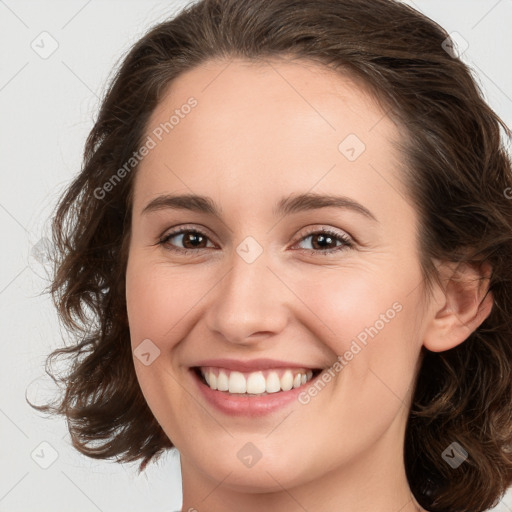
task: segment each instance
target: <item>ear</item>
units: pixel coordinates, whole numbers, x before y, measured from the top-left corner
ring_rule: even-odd
[[[442,287],[437,284],[429,313],[430,319],[424,335],[423,345],[429,350],[435,352],[440,352],[451,349],[466,340],[481,324],[490,314],[493,303],[493,297],[489,289],[489,282],[491,274],[491,266],[487,263],[478,264],[462,263],[443,263],[441,270],[441,277]]]

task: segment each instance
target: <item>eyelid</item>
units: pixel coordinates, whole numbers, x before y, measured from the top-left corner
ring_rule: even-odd
[[[195,224],[191,225],[184,224],[186,225],[179,224],[179,225],[167,228],[165,230],[158,238],[160,241],[172,235],[182,234],[182,232],[196,232],[201,234],[207,237],[212,240],[211,232],[206,228],[204,226]]]
[[[318,224],[313,227],[306,227],[301,229],[298,234],[296,238],[300,241],[300,239],[314,234],[321,233],[327,233],[340,238],[344,238],[351,241],[351,242],[355,242],[355,239],[348,233],[346,231],[323,224]]]

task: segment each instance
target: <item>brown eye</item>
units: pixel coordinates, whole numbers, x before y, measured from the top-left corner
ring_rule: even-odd
[[[195,251],[197,249],[206,249],[209,239],[205,234],[197,230],[183,229],[181,230],[172,232],[167,234],[161,239],[159,243],[169,249],[181,252]]]
[[[306,240],[310,239],[310,247],[302,248],[303,250],[316,253],[329,254],[340,251],[353,246],[351,239],[346,234],[325,230],[318,230],[310,233],[302,237],[300,243]]]

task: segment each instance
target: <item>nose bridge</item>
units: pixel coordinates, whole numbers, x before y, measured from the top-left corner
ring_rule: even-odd
[[[219,332],[226,340],[235,343],[250,343],[249,337],[255,334],[274,334],[283,329],[286,322],[286,309],[280,299],[285,293],[283,286],[269,268],[268,254],[262,247],[258,248],[253,240],[245,240],[234,250],[230,263],[230,269],[217,286],[214,298],[211,302],[207,314],[208,329]]]

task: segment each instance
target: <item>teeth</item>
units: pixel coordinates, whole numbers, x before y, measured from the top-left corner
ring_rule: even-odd
[[[292,373],[290,370],[286,370],[286,371],[281,379],[281,387],[283,391],[287,391],[293,388],[293,382],[294,378]]]
[[[257,394],[262,393],[266,391],[266,380],[261,372],[256,372],[250,374],[247,380],[247,393],[252,394]]]
[[[230,373],[229,380],[229,393],[246,393],[247,389],[247,383],[245,378],[243,374],[239,372],[234,371]]]
[[[217,388],[217,376],[212,372],[210,372],[210,382],[209,384],[212,389],[216,390]]]
[[[217,389],[220,391],[228,391],[229,389],[229,380],[227,374],[224,372],[219,372],[217,380]]]
[[[266,379],[266,392],[269,393],[273,393],[281,391],[281,385],[280,380],[278,374],[274,371],[269,373],[268,377]]]
[[[274,371],[259,371],[248,373],[244,373],[217,368],[201,368],[201,372],[210,388],[216,390],[237,394],[267,394],[290,390],[293,388],[297,388],[305,384],[312,378],[313,374],[311,370],[290,369]]]

